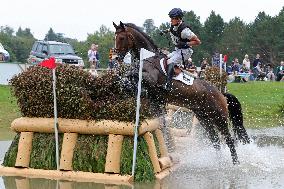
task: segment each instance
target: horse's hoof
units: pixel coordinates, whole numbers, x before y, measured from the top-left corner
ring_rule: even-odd
[[[241,163],[237,160],[233,160],[233,164],[235,165],[239,165]]]
[[[221,148],[220,144],[213,144],[213,147],[217,150],[219,151]]]

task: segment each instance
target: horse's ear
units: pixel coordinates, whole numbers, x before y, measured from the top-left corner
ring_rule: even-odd
[[[113,22],[113,25],[115,28],[116,29],[119,27]]]
[[[120,21],[120,27],[124,29],[125,29],[125,25]]]

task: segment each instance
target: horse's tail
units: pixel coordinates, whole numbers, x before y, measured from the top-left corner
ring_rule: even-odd
[[[240,103],[238,99],[233,95],[229,93],[224,93],[224,95],[227,99],[228,108],[229,112],[229,115],[233,125],[233,130],[238,139],[244,144],[249,143],[250,143],[250,140],[245,128],[244,129],[243,123],[243,119],[242,108]]]

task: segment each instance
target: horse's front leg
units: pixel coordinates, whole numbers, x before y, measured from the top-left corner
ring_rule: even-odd
[[[175,148],[175,146],[174,139],[170,130],[170,128],[172,124],[172,114],[167,112],[164,106],[162,109],[162,115],[160,117],[160,127],[162,132],[165,139],[165,142],[168,148],[169,152],[173,152]]]
[[[142,76],[144,81],[150,85],[153,86],[157,84],[158,78],[147,72],[143,72],[143,75]]]

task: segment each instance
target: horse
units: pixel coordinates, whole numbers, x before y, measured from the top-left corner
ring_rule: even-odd
[[[218,130],[224,138],[226,143],[230,150],[233,164],[239,164],[237,153],[235,147],[234,140],[230,133],[229,127],[229,118],[232,122],[232,127],[237,139],[243,143],[243,144],[250,143],[249,137],[243,125],[243,118],[241,105],[237,98],[233,95],[228,93],[223,94],[214,86],[205,81],[198,78],[194,80],[192,85],[187,85],[179,81],[173,80],[172,83],[172,92],[165,92],[161,86],[165,82],[166,76],[162,70],[160,64],[160,59],[166,56],[160,52],[157,46],[149,36],[133,23],[121,23],[117,26],[113,21],[113,25],[115,28],[115,50],[119,55],[119,57],[124,57],[129,50],[135,58],[139,58],[139,54],[141,47],[155,53],[155,56],[143,60],[143,83],[149,91],[149,95],[165,99],[160,102],[168,103],[182,107],[184,107],[192,110],[206,131],[209,138],[216,149],[220,149],[220,139],[219,141]]]

